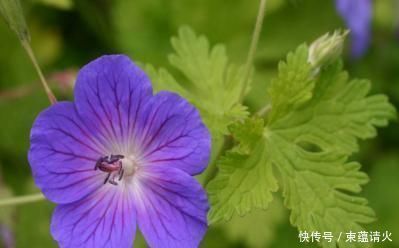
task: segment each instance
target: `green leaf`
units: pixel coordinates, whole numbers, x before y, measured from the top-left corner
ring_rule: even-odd
[[[270,114],[269,120],[271,122],[283,115],[287,114],[294,109],[298,108],[312,97],[312,93],[315,83],[312,76],[312,65],[307,62],[308,58],[308,50],[305,45],[301,45],[296,51],[295,53],[289,53],[287,57],[287,61],[280,62],[278,67],[279,71],[278,75],[271,83],[271,85],[268,90],[269,98],[273,105],[273,110]]]
[[[342,63],[338,62],[323,70],[318,77],[313,91],[311,92],[312,98],[299,108],[294,108],[287,112],[279,114],[280,109],[275,107],[273,101],[270,116],[277,115],[281,117],[277,120],[268,119],[268,130],[272,130],[286,139],[289,138],[297,144],[302,144],[309,143],[317,146],[326,152],[345,155],[349,155],[358,150],[357,139],[364,139],[376,136],[376,127],[386,126],[389,119],[395,118],[396,114],[394,107],[388,101],[387,96],[379,94],[368,96],[370,89],[370,82],[366,80],[354,80],[348,81],[348,74],[342,70]],[[289,100],[293,96],[287,96]],[[282,80],[281,83],[287,83]]]
[[[181,73],[178,81],[164,68],[157,70],[147,64],[146,69],[152,80],[156,91],[163,90],[167,90],[176,92],[190,101],[199,109],[205,122],[215,136],[228,133],[227,126],[235,120],[245,118],[247,114],[246,108],[239,103],[242,84],[245,76],[244,67],[229,64],[224,45],[217,45],[211,48],[207,39],[203,36],[197,36],[189,27],[182,27],[179,31],[178,37],[172,38],[172,45],[175,51],[174,54],[169,55],[169,61]]]
[[[266,141],[262,139],[263,125],[263,120],[259,119],[248,119],[243,123],[236,123],[231,129],[232,133],[237,135],[234,137],[241,143],[228,153],[218,162],[219,171],[217,177],[209,183],[208,190],[212,207],[209,213],[209,218],[210,222],[215,222],[231,219],[236,211],[240,216],[247,213],[253,208],[266,208],[272,199],[272,192],[277,191],[277,182],[272,173],[272,167],[263,165],[270,163],[270,157],[266,148]]]
[[[395,110],[384,95],[368,95],[370,88],[370,82],[363,80],[348,81],[348,74],[342,71],[342,64],[338,62],[324,68],[317,75],[312,71],[307,58],[308,50],[306,46],[301,46],[296,52],[288,55],[287,62],[280,63],[278,76],[272,83],[269,90],[269,97],[271,101],[271,108],[261,132],[257,128],[253,128],[253,122],[248,120],[232,133],[237,137],[254,137],[250,130],[256,130],[257,136],[249,140],[237,139],[240,143],[223,157],[219,164],[219,173],[210,184],[209,193],[212,206],[209,216],[210,221],[228,220],[234,213],[243,214],[254,208],[266,208],[271,198],[270,192],[277,188],[272,171],[273,167],[279,171],[286,206],[291,210],[290,222],[300,230],[324,232],[331,231],[336,234],[340,232],[362,230],[361,224],[368,223],[374,220],[374,212],[367,204],[367,200],[353,194],[361,191],[361,186],[368,181],[367,175],[359,170],[360,164],[348,161],[348,157],[358,149],[358,140],[376,136],[376,127],[384,126],[396,115]],[[336,243],[322,243],[326,247],[336,247]],[[351,244],[340,241],[339,247],[347,247]]]
[[[153,83],[153,87],[155,92],[158,92],[162,90],[167,90],[179,93],[180,95],[184,97],[188,97],[189,95],[188,93],[176,80],[166,69],[162,68],[158,69],[160,70],[155,69],[152,65],[149,64],[145,65],[144,69],[149,75]]]

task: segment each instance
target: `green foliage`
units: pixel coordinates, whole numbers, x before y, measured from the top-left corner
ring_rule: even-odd
[[[38,59],[46,74],[68,67],[78,67],[102,53],[126,52],[133,60],[147,61],[157,66],[168,66],[167,55],[171,49],[168,40],[181,24],[187,24],[214,42],[223,42],[229,52],[229,61],[241,61],[246,56],[252,28],[259,1],[234,0],[230,1],[198,0],[187,1],[183,0],[167,1],[160,0],[106,1],[35,0],[22,2],[33,39],[32,45]],[[251,92],[245,99],[245,104],[253,111],[272,101],[273,108],[263,123],[261,119],[249,119],[246,128],[236,123],[231,127],[235,139],[240,142],[232,152],[249,159],[257,145],[250,142],[257,141],[260,133],[284,135],[279,128],[286,130],[287,144],[295,143],[300,153],[303,149],[318,157],[327,151],[345,155],[357,150],[357,138],[353,139],[353,135],[343,136],[341,129],[349,118],[338,118],[332,123],[339,123],[335,129],[325,123],[338,116],[334,111],[341,112],[343,103],[339,100],[331,101],[322,108],[314,106],[314,122],[309,122],[309,112],[299,110],[307,108],[320,82],[320,76],[308,78],[307,72],[301,75],[309,81],[297,79],[306,68],[300,62],[291,80],[283,84],[276,80],[272,81],[280,85],[283,98],[279,100],[280,88],[276,88],[274,101],[264,95],[276,72],[275,63],[296,45],[304,41],[312,41],[320,34],[344,26],[335,9],[335,1],[323,1],[317,0],[297,1],[269,0],[267,4],[267,13],[254,63],[256,69]],[[3,117],[0,135],[0,163],[4,183],[0,187],[0,198],[8,197],[12,190],[17,195],[27,194],[26,185],[32,179],[25,154],[29,146],[29,131],[35,115],[48,104],[42,89],[33,85],[37,83],[37,75],[13,32],[4,22],[0,20],[0,86],[1,90],[0,111]],[[399,130],[396,123],[381,131],[377,139],[366,143],[357,156],[372,180],[365,188],[365,195],[379,219],[363,230],[392,231],[394,242],[380,244],[385,247],[399,247],[398,239],[394,236],[398,229],[399,216],[397,212],[399,205],[396,195],[398,186],[398,158],[386,159],[388,151],[397,153],[398,147]],[[397,28],[392,23],[396,16],[392,1],[374,1],[373,36],[370,49],[365,57],[350,63],[349,69],[353,76],[372,79],[374,91],[388,93],[392,102],[399,106],[399,75],[397,71],[399,63],[399,45],[393,34]],[[270,239],[273,247],[299,247],[297,232],[287,221],[280,225],[273,222],[275,199],[268,207],[267,211],[253,210],[242,218],[236,215],[227,223],[210,226],[201,247],[268,247]],[[49,232],[52,205],[43,202],[10,208],[0,208],[1,222],[11,223],[17,242],[17,247],[57,247]],[[189,86],[191,82],[173,68],[156,70],[152,67],[157,82],[165,89],[194,96],[195,100],[200,101]],[[351,127],[349,132],[364,138],[374,135],[374,129],[360,125]],[[305,171],[310,175],[316,174],[305,167],[300,177],[297,166],[294,171],[287,169],[288,179],[296,183]],[[312,125],[321,128],[328,128],[317,142],[310,142],[307,133],[314,134],[318,129],[313,130]],[[221,138],[218,143],[212,141],[214,159],[225,142]],[[296,208],[309,206],[313,198],[306,195],[296,198],[309,204],[298,204]],[[33,95],[25,96],[19,95],[29,85],[35,88]],[[145,247],[145,240],[138,234],[134,247]],[[345,86],[338,86],[332,95],[344,94]],[[314,181],[311,186],[324,192],[324,185]],[[250,180],[243,180],[243,189],[251,191]],[[273,226],[279,228],[274,237],[268,235]],[[303,89],[305,84],[310,88],[300,97],[296,94]],[[281,174],[277,163],[273,168],[276,177]],[[208,170],[201,175],[206,178],[214,172]],[[289,114],[295,116],[296,124],[290,122]],[[296,166],[300,157],[283,157],[292,158]],[[284,186],[283,176],[278,176],[280,185]],[[247,167],[238,169],[249,175]],[[236,202],[240,203],[239,197],[231,196]],[[369,109],[376,106],[369,100]],[[324,107],[329,108],[322,119]],[[307,243],[304,247],[317,247]],[[362,112],[363,119],[370,118]],[[252,127],[256,130],[246,134]],[[255,163],[258,167],[267,164]],[[349,128],[344,129],[343,133],[348,133]],[[66,11],[71,6],[74,11]],[[349,122],[351,126],[359,122]],[[354,102],[347,106],[355,107]],[[321,168],[325,164],[317,163]],[[237,178],[239,174],[231,172]]]
[[[22,205],[17,207],[17,211],[18,217],[16,220],[16,224],[15,233],[22,235],[16,235],[16,241],[17,247],[57,247],[56,243],[51,236],[50,231],[50,225],[52,212],[54,207],[51,203],[47,201],[42,201],[44,202],[33,203],[26,205]]]
[[[19,153],[26,153],[29,147],[29,136],[31,125],[38,113],[48,106],[48,102],[45,95],[37,85],[37,89],[27,87],[23,89],[32,93],[24,98],[11,99],[7,101],[0,100],[0,114],[7,116],[7,120],[2,123],[3,127],[0,131],[0,138],[1,140],[0,149],[8,151],[8,156],[10,156],[12,152]],[[2,160],[2,153],[0,153],[0,160]],[[30,108],[25,108],[28,104]],[[18,166],[17,164],[12,166]]]
[[[279,65],[279,71],[278,75],[271,83],[268,94],[273,106],[273,111],[271,111],[269,121],[271,122],[285,115],[295,109],[296,109],[309,100],[312,96],[312,91],[316,82],[312,78],[312,64],[307,63],[308,57],[308,50],[306,46],[302,45],[297,50],[295,54],[291,53],[287,56],[287,62],[281,62]]]
[[[11,207],[3,207],[0,212],[0,225],[4,225],[10,228],[10,230],[13,226],[13,217],[15,214],[15,209]],[[0,197],[1,199],[5,199],[13,196],[13,194],[11,190],[4,184],[2,180],[3,176],[0,169]],[[1,245],[1,240],[0,238],[0,247]]]
[[[181,80],[176,80],[166,69],[162,68],[157,71],[151,66],[146,66],[147,70],[153,82],[156,91],[163,90],[168,90],[176,92],[188,99],[199,109],[205,122],[215,136],[219,136],[227,133],[227,126],[234,121],[245,118],[247,114],[245,107],[239,103],[245,72],[243,67],[239,67],[228,63],[225,47],[221,45],[217,45],[211,48],[207,39],[203,36],[197,36],[189,27],[184,27],[179,30],[179,36],[172,38],[172,45],[175,51],[174,54],[169,55],[169,60],[172,65],[181,72]]]
[[[41,3],[45,5],[51,6],[58,9],[64,10],[68,10],[72,8],[74,4],[72,0],[36,0],[36,2]]]
[[[229,238],[234,241],[243,241],[248,247],[255,248],[260,248],[269,247],[269,246],[276,236],[277,226],[287,217],[285,213],[283,208],[282,201],[279,199],[273,201],[270,205],[267,211],[257,210],[258,211],[253,211],[246,215],[242,217],[238,216],[233,217],[229,222],[223,224],[225,230]],[[254,231],[256,227],[258,231]]]
[[[397,211],[399,208],[399,199],[396,191],[399,187],[399,182],[398,178],[399,172],[399,158],[397,153],[392,154],[384,154],[384,157],[379,159],[372,167],[370,172],[370,176],[372,179],[369,184],[365,188],[365,195],[378,216],[378,222],[373,223],[369,230],[375,230],[388,231],[392,233],[392,236],[399,232],[399,216]],[[392,244],[384,244],[388,247],[399,247],[399,239],[395,238],[392,238]]]
[[[226,154],[219,162],[219,172],[208,188],[212,207],[208,216],[211,222],[230,219],[234,213],[244,214],[255,208],[267,208],[272,198],[271,192],[277,189],[273,168],[279,172],[286,206],[291,210],[290,222],[300,230],[315,231],[330,231],[337,233],[350,230],[357,231],[362,229],[360,225],[374,220],[374,213],[364,198],[355,195],[368,180],[367,175],[359,170],[360,164],[348,161],[348,157],[359,148],[356,140],[374,137],[376,133],[376,127],[385,126],[389,119],[395,118],[395,110],[384,95],[369,95],[370,83],[364,80],[349,80],[346,72],[342,71],[342,64],[338,62],[324,68],[316,75],[308,61],[308,48],[303,45],[298,48],[295,53],[289,53],[286,62],[279,63],[279,72],[277,78],[272,81],[268,94],[271,104],[271,109],[266,118],[264,128],[261,119],[249,119],[233,127],[232,132],[239,144]],[[335,247],[336,243],[322,243],[326,247]],[[350,244],[340,242],[339,247],[345,247]]]
[[[125,53],[130,54],[137,60],[149,62],[153,64],[166,66],[167,62],[164,55],[170,52],[169,39],[182,24],[188,25],[198,32],[207,36],[210,40],[225,43],[229,51],[229,56],[234,56],[235,59],[240,59],[246,56],[251,33],[251,29],[258,6],[258,1],[249,2],[241,0],[225,1],[201,0],[193,0],[189,1],[183,0],[166,1],[162,0],[141,0],[131,1],[118,0],[112,1],[113,5],[110,9],[112,12],[112,21],[114,28],[112,35],[115,39],[120,50]],[[283,0],[269,0],[268,5],[269,13],[278,7],[277,5],[282,5]]]
[[[236,211],[240,216],[247,213],[253,208],[267,208],[268,204],[272,199],[272,192],[277,190],[277,182],[272,173],[272,166],[263,166],[270,163],[270,155],[267,149],[265,140],[263,138],[263,120],[259,119],[248,119],[243,123],[236,123],[231,129],[233,135],[238,134],[234,137],[241,143],[219,160],[219,172],[216,178],[209,183],[208,190],[212,206],[209,215],[210,223],[222,220],[229,220]]]

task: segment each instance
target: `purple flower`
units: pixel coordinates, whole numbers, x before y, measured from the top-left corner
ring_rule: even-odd
[[[75,102],[60,102],[43,111],[35,121],[31,133],[31,146],[29,152],[29,160],[36,183],[48,199],[58,204],[53,215],[50,231],[61,247],[98,247],[123,248],[132,246],[137,225],[150,247],[197,247],[207,229],[206,217],[208,206],[206,194],[200,185],[192,176],[200,173],[207,167],[210,151],[210,135],[201,120],[197,110],[184,99],[173,93],[163,91],[153,96],[150,81],[144,72],[135,65],[128,57],[120,55],[112,55],[99,58],[82,68],[78,75],[74,93]]]
[[[339,13],[345,21],[347,26],[351,30],[352,43],[351,52],[353,57],[357,58],[363,55],[366,51],[369,45],[370,41],[371,32],[370,27],[372,15],[372,4],[371,0],[336,0],[336,7]]]

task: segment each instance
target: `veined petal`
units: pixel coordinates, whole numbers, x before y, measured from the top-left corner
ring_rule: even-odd
[[[201,173],[208,165],[211,146],[210,135],[207,129],[202,122],[198,111],[190,104],[185,100],[176,94],[168,92],[160,92],[149,100],[141,111],[139,116],[140,120],[138,128],[138,136],[134,139],[141,144],[142,148],[140,160],[142,160],[146,163],[151,165],[160,164],[164,166],[179,168],[191,175],[195,175]]]
[[[125,145],[130,143],[135,124],[137,117],[137,113],[144,101],[152,96],[152,89],[149,79],[144,72],[131,61],[127,56],[121,55],[106,55],[95,60],[83,67],[78,74],[74,93],[75,97],[75,103],[79,113],[99,128],[108,141],[114,144],[116,150],[122,150],[131,149]]]
[[[51,232],[55,240],[59,242],[60,247],[65,248],[96,248],[100,247],[115,248],[130,248],[133,244],[136,228],[136,221],[135,212],[133,207],[132,196],[128,190],[121,189],[109,184],[97,192],[80,201],[65,205],[59,205],[54,212],[51,225]]]
[[[176,94],[163,92],[153,96],[150,83],[144,72],[125,56],[113,55],[102,57],[90,63],[80,71],[75,88],[75,103],[57,103],[40,114],[32,128],[29,158],[35,180],[47,198],[59,204],[54,214],[51,227],[52,234],[61,247],[131,247],[133,242],[137,215],[142,232],[151,247],[197,247],[207,228],[206,218],[208,207],[206,195],[204,191],[191,175],[197,174],[204,170],[209,160],[210,148],[210,135],[200,118],[198,111],[186,101]]]
[[[35,121],[31,131],[31,145],[29,151],[28,157],[36,184],[43,192],[48,199],[57,203],[68,203],[79,200],[88,194],[94,191],[104,183],[102,178],[106,175],[94,171],[94,167],[98,158],[108,149],[102,142],[102,137],[95,132],[95,129],[88,126],[84,119],[78,115],[73,103],[65,102],[60,102],[50,107],[41,113]]]
[[[137,219],[139,227],[150,247],[156,248],[161,247],[168,247],[172,248],[185,247],[183,248],[197,247],[205,234],[207,227],[207,218],[208,204],[206,194],[199,183],[195,179],[179,169],[162,166],[149,166],[142,169],[146,171],[140,171],[141,183],[142,186],[139,191],[135,196]]]

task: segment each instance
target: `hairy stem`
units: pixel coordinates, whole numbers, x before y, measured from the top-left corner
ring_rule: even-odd
[[[28,41],[26,40],[21,40],[21,43],[23,47],[27,53],[39,76],[40,80],[45,91],[51,104],[55,104],[57,101],[56,97],[55,96],[49,86],[42,72],[38,63],[31,47]]]
[[[40,201],[45,199],[44,195],[41,193],[36,193],[38,194],[34,194],[22,196],[13,197],[4,199],[0,199],[0,207],[17,205],[34,202]]]
[[[254,58],[261,32],[265,13],[266,7],[266,0],[260,0],[260,3],[257,17],[254,30],[253,33],[249,51],[248,53],[247,60],[245,66],[245,74],[242,88],[240,97],[240,101],[242,101],[245,95],[248,85],[249,77]]]

